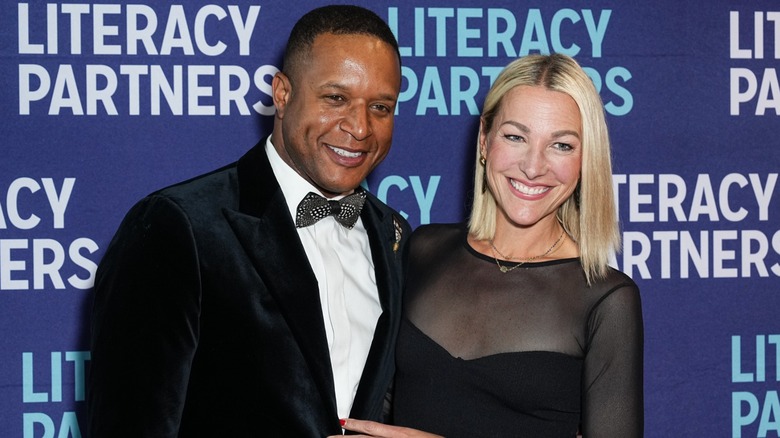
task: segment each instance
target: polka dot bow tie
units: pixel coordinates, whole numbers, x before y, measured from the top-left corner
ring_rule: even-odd
[[[317,194],[310,192],[306,195],[297,207],[296,222],[296,227],[300,228],[309,226],[326,217],[332,215],[341,224],[349,229],[353,228],[359,216],[366,199],[366,192],[359,187],[354,193],[339,200],[329,200]]]

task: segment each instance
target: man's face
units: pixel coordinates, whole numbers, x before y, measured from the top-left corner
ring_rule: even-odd
[[[273,79],[273,94],[277,112],[273,141],[282,158],[303,177],[329,197],[352,192],[386,156],[391,145],[395,107],[400,89],[400,67],[396,52],[390,45],[372,36],[322,34],[316,38],[306,59],[295,68],[294,77],[290,79],[280,73]]]

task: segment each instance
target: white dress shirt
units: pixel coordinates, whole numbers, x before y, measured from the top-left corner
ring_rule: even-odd
[[[377,320],[382,312],[377,290],[374,266],[366,230],[360,218],[351,230],[338,223],[333,216],[328,216],[313,225],[296,229],[318,282],[320,301],[332,366],[338,414],[340,418],[348,418],[373,339]],[[281,158],[268,137],[266,144],[266,152],[275,176],[279,184],[294,222],[298,203],[310,192],[322,195],[320,191],[304,179]]]

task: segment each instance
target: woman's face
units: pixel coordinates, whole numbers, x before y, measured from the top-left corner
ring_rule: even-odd
[[[498,209],[497,226],[507,223],[512,226],[529,227],[539,223],[553,223],[557,209],[573,194],[578,183],[582,161],[582,124],[579,110],[574,100],[568,94],[549,90],[541,86],[517,86],[505,95],[489,132],[480,131],[480,145],[482,153],[486,160],[486,170],[488,185],[496,200]]]

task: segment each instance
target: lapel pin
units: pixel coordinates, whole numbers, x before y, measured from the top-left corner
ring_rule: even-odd
[[[396,216],[393,216],[394,232],[395,236],[395,240],[393,244],[393,252],[396,253],[399,248],[402,237],[402,228],[400,222]]]

